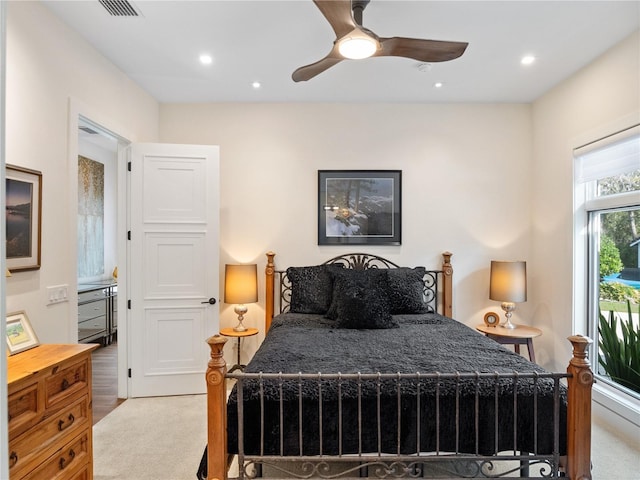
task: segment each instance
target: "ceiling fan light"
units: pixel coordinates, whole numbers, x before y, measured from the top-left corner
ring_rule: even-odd
[[[338,48],[339,53],[344,57],[350,59],[362,59],[370,57],[378,50],[379,44],[375,39],[367,35],[356,29],[352,32],[344,37],[339,41]]]

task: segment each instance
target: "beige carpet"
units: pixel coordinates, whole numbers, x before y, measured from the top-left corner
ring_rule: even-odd
[[[196,479],[196,474],[206,441],[206,395],[196,395],[194,396],[181,396],[129,399],[93,426],[94,470],[94,480],[177,480]]]
[[[94,480],[194,480],[206,440],[206,397],[202,395],[192,396],[162,397],[127,400],[94,426]],[[613,432],[594,422],[592,445],[593,480],[640,480],[640,442],[624,442]],[[236,470],[230,474],[236,477]]]

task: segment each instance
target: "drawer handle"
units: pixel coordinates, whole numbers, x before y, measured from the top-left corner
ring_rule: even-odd
[[[75,453],[73,449],[70,449],[69,454],[69,460],[65,459],[64,457],[60,458],[59,463],[59,469],[62,470],[68,466],[73,460],[75,456]]]
[[[17,464],[18,460],[18,456],[16,452],[14,451],[12,451],[9,457],[9,468],[12,468]]]
[[[69,388],[70,385],[68,380],[66,378],[62,380],[61,386],[61,390],[63,391]]]
[[[67,420],[67,424],[62,418],[58,423],[58,427],[59,431],[62,431],[69,427],[74,423],[75,419],[74,415],[70,413]]]

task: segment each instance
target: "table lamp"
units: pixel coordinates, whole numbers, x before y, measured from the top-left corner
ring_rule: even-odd
[[[234,327],[234,331],[243,332],[248,329],[242,324],[244,317],[247,311],[246,303],[254,303],[258,301],[257,284],[257,264],[232,265],[227,264],[225,267],[225,276],[224,303],[236,304],[234,310],[238,317],[238,325]]]
[[[505,312],[506,320],[502,326],[505,328],[517,328],[511,321],[512,312],[515,310],[515,303],[525,302],[527,298],[526,262],[522,261],[491,261],[490,284],[490,299],[502,302],[501,307]]]

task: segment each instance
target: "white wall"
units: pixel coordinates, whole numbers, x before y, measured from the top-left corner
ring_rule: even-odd
[[[69,111],[92,112],[101,118],[90,118],[133,141],[157,141],[159,104],[66,26],[38,2],[7,2],[6,147],[6,162],[42,171],[43,175],[42,250],[42,268],[36,271],[15,273],[7,282],[6,307],[8,311],[25,310],[41,342],[72,342],[76,340],[77,308],[75,304],[76,272],[76,226],[73,219],[77,217],[77,148],[75,131],[69,132]],[[47,306],[46,286],[69,284],[70,301]]]
[[[526,105],[264,104],[161,105],[160,133],[162,142],[215,144],[221,147],[221,263],[257,262],[262,272],[266,259],[263,253],[274,250],[278,267],[319,263],[335,255],[364,249],[360,247],[317,246],[317,169],[402,169],[402,247],[370,247],[365,250],[385,256],[400,264],[439,267],[441,260],[440,253],[448,250],[454,253],[455,318],[470,325],[481,323],[484,312],[491,308],[499,312],[499,303],[488,300],[488,270],[491,259],[529,259],[530,215],[531,136],[530,107]],[[221,304],[221,327],[235,325],[235,316],[230,305]],[[250,306],[247,325],[263,327],[262,308]],[[517,320],[528,323],[528,310],[537,303],[534,295],[529,302],[520,306],[515,315]],[[249,351],[257,346],[259,338],[246,339],[245,349]],[[261,292],[260,307],[265,303]]]
[[[575,332],[585,334],[583,317],[573,319],[573,164],[572,149],[607,134],[613,133],[623,125],[630,126],[631,122],[640,122],[640,34],[636,32],[591,64],[536,101],[532,108],[533,119],[532,198],[532,266],[530,273],[537,304],[534,314],[534,323],[546,333],[537,341],[536,350],[540,347],[557,360],[556,368],[562,368],[571,351],[566,338]]]
[[[575,263],[578,272],[574,280],[574,237],[583,244],[585,232],[574,230],[573,173],[572,149],[640,122],[640,34],[636,32],[591,64],[533,103],[533,130],[532,251],[533,292],[537,300],[533,322],[545,332],[536,342],[536,353],[541,350],[555,359],[555,369],[562,369],[572,352],[566,338],[573,333],[586,334],[585,324],[586,320],[585,307],[580,301],[574,306],[574,289],[579,294],[584,292],[584,269],[578,258]],[[615,394],[602,395],[600,385],[596,384],[594,391],[594,415],[602,416],[619,434],[623,434],[636,443],[640,435],[640,418],[638,402],[621,398],[615,399]],[[591,358],[592,365],[598,359]]]

